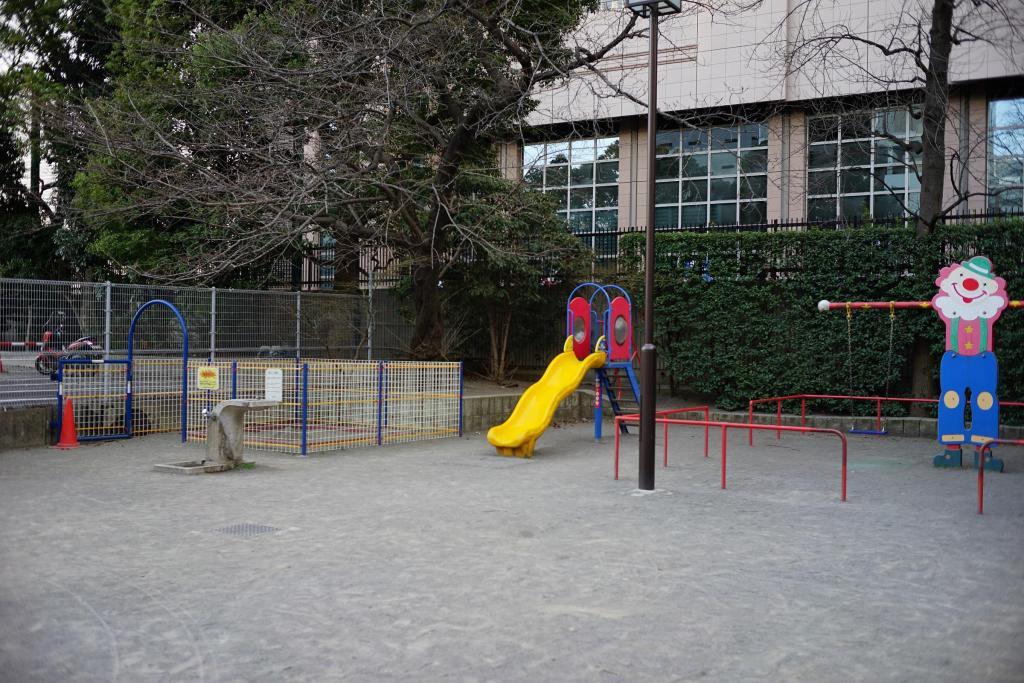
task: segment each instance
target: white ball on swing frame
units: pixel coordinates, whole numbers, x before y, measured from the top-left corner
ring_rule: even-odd
[[[818,302],[817,307],[820,312],[826,312],[830,310],[830,302],[827,300],[822,300]]]

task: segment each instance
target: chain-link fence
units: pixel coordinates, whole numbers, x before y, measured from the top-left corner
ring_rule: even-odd
[[[190,357],[212,359],[224,358],[285,358],[394,359],[407,357],[412,327],[399,311],[400,302],[388,290],[354,294],[246,290],[10,279],[0,278],[0,408],[52,402],[55,394],[54,377],[59,359],[116,359],[126,356],[127,333],[132,317],[142,304],[153,299],[164,299],[180,309],[188,329]],[[137,325],[134,351],[137,358],[174,357],[181,353],[183,338],[178,322],[167,308],[149,308]]]

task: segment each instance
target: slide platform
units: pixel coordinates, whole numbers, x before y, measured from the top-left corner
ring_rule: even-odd
[[[521,397],[511,415],[505,422],[490,429],[487,436],[489,443],[495,447],[499,455],[531,458],[533,454],[536,442],[549,425],[560,402],[577,388],[589,370],[601,367],[606,363],[606,352],[593,352],[582,360],[577,359],[572,349],[572,336],[565,341],[562,353],[554,358],[539,381],[528,388]]]

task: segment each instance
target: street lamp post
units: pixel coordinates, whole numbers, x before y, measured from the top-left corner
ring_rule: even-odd
[[[639,489],[651,491],[655,489],[655,426],[657,379],[657,355],[654,339],[654,270],[655,258],[654,239],[655,217],[655,175],[657,119],[657,83],[659,16],[680,13],[682,0],[627,0],[626,7],[640,17],[650,18],[649,52],[647,144],[647,209],[644,302],[644,342],[640,350],[641,386],[639,463]]]

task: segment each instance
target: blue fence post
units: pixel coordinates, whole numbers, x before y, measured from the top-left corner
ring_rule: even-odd
[[[462,360],[459,363],[459,372],[458,423],[458,436],[463,437],[463,410],[464,388],[464,368]]]
[[[126,379],[126,394],[125,417],[125,432],[127,437],[131,438],[133,431],[133,370],[134,364],[133,360],[130,356],[127,362]]]
[[[231,394],[230,399],[237,399],[237,361],[232,361],[231,366]]]
[[[302,384],[301,407],[301,455],[306,458],[308,443],[308,382],[309,368],[308,363],[302,363]]]
[[[64,406],[63,395],[63,375],[64,363],[59,357],[57,369],[57,404],[56,433],[59,440],[62,426],[63,404]]]
[[[383,385],[384,373],[384,362],[378,362],[378,385],[377,408],[377,445],[382,445],[383,441],[383,405],[384,389]]]

